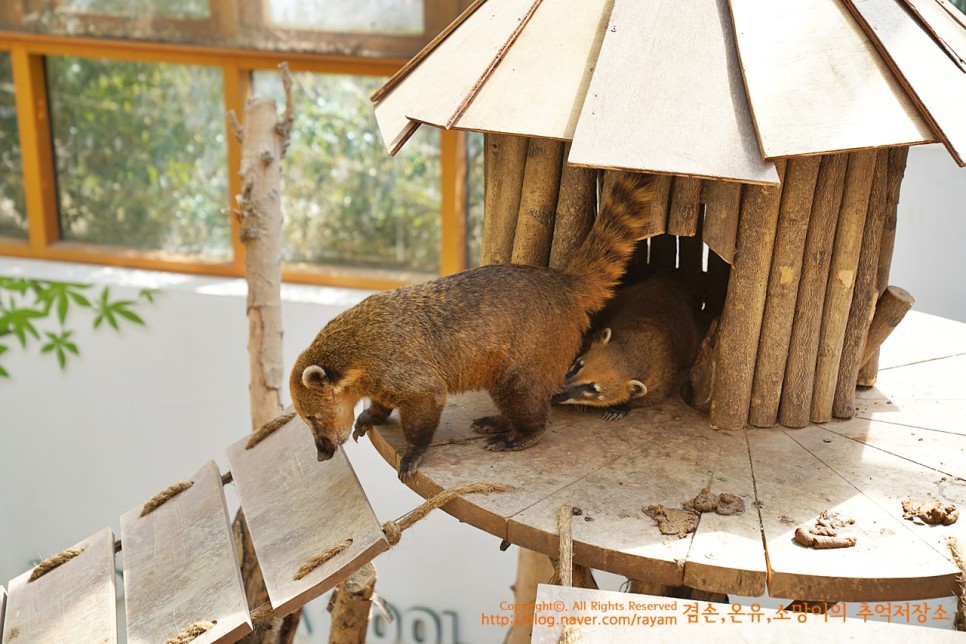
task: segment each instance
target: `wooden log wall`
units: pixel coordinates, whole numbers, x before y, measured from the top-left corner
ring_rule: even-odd
[[[703,306],[700,320],[705,327],[718,317],[710,392],[710,422],[718,428],[770,427],[779,422],[790,428],[852,415],[856,384],[875,380],[876,351],[865,351],[866,336],[878,301],[886,289],[894,239],[896,206],[908,149],[897,148],[778,160],[782,186],[761,186],[677,176],[658,176],[648,237],[639,244],[624,280],[629,284],[658,272],[676,274]],[[565,143],[504,135],[486,135],[486,207],[483,254],[484,263],[513,262],[561,268],[590,229],[600,192],[606,189],[608,173],[568,166]]]

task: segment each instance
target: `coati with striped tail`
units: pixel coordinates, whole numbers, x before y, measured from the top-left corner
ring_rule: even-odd
[[[435,432],[448,394],[483,389],[490,393],[501,415],[474,420],[474,431],[490,434],[485,447],[492,451],[521,450],[536,443],[546,428],[551,398],[579,350],[592,314],[600,310],[611,296],[645,224],[642,215],[653,197],[654,180],[650,175],[619,173],[608,183],[594,226],[564,270],[522,265],[488,265],[415,285],[375,294],[331,320],[295,362],[289,384],[295,409],[313,432],[319,460],[328,460],[349,437],[355,403],[367,396],[372,404],[357,419],[352,436],[357,439],[398,409],[407,448],[400,461],[399,476],[404,481],[413,476]]]
[[[611,420],[622,418],[633,408],[663,399],[687,380],[687,369],[693,364],[698,344],[698,332],[689,298],[680,285],[666,277],[656,277],[619,291],[595,322],[595,329],[589,347],[576,359],[567,375],[563,390],[553,397],[553,403],[604,408],[604,419]]]

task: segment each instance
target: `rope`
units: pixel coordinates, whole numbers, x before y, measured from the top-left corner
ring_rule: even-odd
[[[246,444],[245,450],[249,450],[253,448],[263,440],[285,425],[295,417],[295,411],[281,414],[263,425],[253,432]]]
[[[193,486],[193,481],[181,482],[173,484],[150,499],[145,503],[139,516],[143,517],[154,511],[172,498],[183,492]]]
[[[233,475],[230,470],[225,473],[221,475],[221,481],[223,486],[233,482]]]
[[[559,549],[557,563],[549,584],[567,587],[573,587],[573,549],[572,518],[576,509],[569,505],[563,505],[558,508],[557,514]],[[575,644],[581,640],[581,634],[579,626],[575,624],[563,624],[558,642],[562,644]]]
[[[954,560],[960,570],[957,599],[957,610],[954,622],[955,629],[959,631],[966,631],[966,563],[961,545],[955,536],[948,536],[946,542]]]
[[[325,549],[319,553],[309,558],[298,570],[292,578],[297,581],[305,577],[319,566],[342,552],[352,544],[353,539],[347,539]]]
[[[211,621],[201,621],[191,624],[182,631],[174,636],[167,638],[165,644],[187,644],[213,628],[218,623],[215,620]]]
[[[28,580],[28,583],[36,580],[51,571],[81,554],[85,548],[72,548],[63,551],[44,560],[35,567]]]
[[[438,493],[396,521],[387,521],[382,525],[382,529],[390,545],[396,545],[400,541],[402,532],[425,517],[434,510],[443,506],[455,499],[467,494],[498,492],[507,492],[513,490],[512,486],[482,482],[461,485]]]

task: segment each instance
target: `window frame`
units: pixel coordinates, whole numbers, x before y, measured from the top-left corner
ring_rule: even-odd
[[[18,123],[28,235],[27,240],[0,236],[0,255],[223,276],[244,276],[244,246],[240,240],[237,217],[230,216],[232,255],[229,261],[221,262],[157,251],[66,241],[60,235],[55,162],[51,134],[44,58],[50,56],[72,56],[127,61],[182,64],[221,68],[225,112],[232,111],[241,118],[251,87],[251,73],[257,70],[274,70],[284,60],[292,72],[391,77],[407,61],[402,58],[351,57],[292,52],[279,52],[209,46],[49,35],[0,30],[0,50],[10,54]],[[441,194],[440,221],[440,276],[467,268],[466,133],[453,130],[440,132]],[[282,278],[288,282],[372,289],[391,288],[432,278],[434,274],[390,270],[302,264],[282,266]],[[242,148],[225,123],[229,203],[224,205],[229,213],[235,208],[234,197],[242,191],[238,171]],[[430,5],[451,5],[453,19],[460,3],[450,0],[426,0],[426,33],[432,25]],[[212,20],[220,20],[214,7],[221,3],[212,2]]]

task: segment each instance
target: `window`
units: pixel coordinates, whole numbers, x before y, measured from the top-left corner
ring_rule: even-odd
[[[270,22],[277,26],[304,29],[308,28],[323,31],[352,33],[417,34],[423,33],[423,0],[275,0],[268,4]]]
[[[101,14],[127,17],[181,19],[204,19],[210,16],[208,0],[142,0],[135,2],[128,0],[61,0],[60,9],[66,13]]]
[[[227,167],[221,70],[195,66],[116,61],[70,57],[53,57],[46,59],[52,129],[55,146],[61,235],[66,240],[227,258],[230,254],[230,228],[227,216]]]
[[[467,265],[471,267],[479,266],[481,262],[484,195],[484,166],[483,162],[484,138],[482,134],[476,133],[467,133],[467,140]]]
[[[0,237],[11,237],[26,240],[27,231],[17,118],[10,55],[0,51]]]

